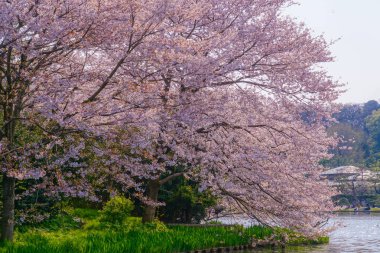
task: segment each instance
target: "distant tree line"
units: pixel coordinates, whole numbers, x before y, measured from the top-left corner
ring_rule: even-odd
[[[347,104],[342,107],[339,112],[334,115],[336,122],[328,127],[328,132],[332,135],[336,135],[339,141],[337,146],[329,151],[334,155],[332,159],[323,162],[325,166],[332,167],[351,165],[376,169],[380,166],[379,160],[380,156],[380,105],[376,100],[371,100],[363,104]]]

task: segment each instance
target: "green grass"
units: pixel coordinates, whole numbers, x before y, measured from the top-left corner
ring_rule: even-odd
[[[0,252],[29,253],[40,253],[47,252],[51,253],[84,252],[98,253],[111,252],[109,253],[128,252],[143,253],[147,252],[158,253],[179,252],[216,247],[244,245],[249,243],[252,237],[260,239],[270,236],[274,233],[278,234],[286,232],[289,236],[291,244],[323,243],[320,241],[313,241],[303,237],[289,230],[268,228],[258,226],[247,228],[241,226],[225,227],[205,227],[165,226],[161,223],[157,222],[150,224],[142,224],[140,218],[128,218],[122,226],[114,226],[103,223],[99,221],[99,214],[96,210],[77,209],[75,210],[70,210],[65,214],[60,215],[55,219],[36,226],[32,226],[24,227],[16,232],[15,243],[2,245]]]
[[[322,236],[315,238],[309,238],[302,235],[289,229],[283,228],[274,228],[274,233],[278,235],[284,234],[284,233],[288,236],[288,240],[287,245],[290,246],[308,245],[312,245],[325,244],[329,243],[329,237],[327,236]]]

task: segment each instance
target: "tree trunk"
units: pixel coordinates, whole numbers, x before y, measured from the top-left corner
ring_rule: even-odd
[[[152,180],[148,182],[147,187],[147,196],[150,201],[152,201],[156,202],[158,199],[158,193],[160,188],[160,184],[159,180]],[[156,211],[156,206],[146,205],[144,209],[142,220],[143,223],[151,222],[154,220]]]
[[[15,178],[6,177],[8,176],[4,172],[3,177],[3,199],[2,222],[2,227],[1,240],[4,241],[12,241],[13,239],[14,225],[15,221],[14,221],[15,199]]]
[[[2,198],[3,205],[1,225],[1,241],[13,241],[14,228],[15,222],[15,186],[16,179],[11,177],[7,177],[7,173],[3,173],[2,183],[3,189],[2,188],[3,193]],[[19,117],[19,111],[12,108],[12,106],[8,106],[4,111],[4,118],[5,122],[8,122],[4,131],[7,138],[8,144],[8,150],[12,150],[14,147],[14,135],[16,127],[16,120],[14,120],[15,117]],[[15,106],[18,108],[20,106]]]
[[[28,88],[30,83],[21,78],[23,70],[26,65],[27,57],[22,53],[18,58],[18,56],[13,55],[13,48],[11,46],[7,48],[6,67],[5,76],[2,76],[6,82],[6,87],[1,86],[3,91],[2,96],[2,101],[1,105],[2,111],[2,120],[1,124],[3,128],[0,135],[0,140],[6,137],[8,144],[8,151],[12,152],[15,147],[15,130],[19,120],[21,112],[23,108],[24,97]],[[2,203],[3,205],[1,225],[1,241],[12,241],[13,239],[15,220],[15,187],[16,179],[7,176],[7,173],[3,173],[2,183],[3,189]],[[18,59],[19,68],[16,70],[12,67],[15,59]]]

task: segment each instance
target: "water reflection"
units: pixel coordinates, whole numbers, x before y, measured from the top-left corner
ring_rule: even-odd
[[[343,213],[337,215],[332,221],[340,224],[339,228],[330,234],[330,242],[328,245],[324,245],[308,247],[294,247],[283,249],[266,249],[256,250],[252,252],[244,252],[247,253],[293,253],[352,253],[380,253],[380,213]]]

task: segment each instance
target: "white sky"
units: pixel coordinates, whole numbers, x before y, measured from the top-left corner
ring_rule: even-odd
[[[335,63],[330,63],[326,66],[332,76],[337,79],[346,84],[347,93],[343,94],[339,101],[346,103],[361,103],[373,99],[380,100],[380,0],[297,0],[301,5],[293,6],[287,10],[287,13],[306,23],[316,34],[324,34],[328,41],[339,39],[332,47],[331,50],[336,59]]]

